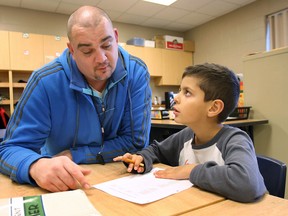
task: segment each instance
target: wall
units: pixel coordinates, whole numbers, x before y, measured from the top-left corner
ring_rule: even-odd
[[[229,67],[237,73],[241,73],[243,70],[242,57],[252,53],[266,50],[265,33],[265,16],[269,14],[288,7],[288,0],[257,0],[257,1],[209,22],[193,29],[185,33],[185,38],[194,40],[195,44],[194,63],[213,62],[225,65]]]
[[[255,148],[257,153],[271,156],[283,161],[288,165],[288,158],[287,154],[288,150],[287,105],[285,98],[286,92],[285,87],[288,79],[287,74],[288,68],[287,63],[279,64],[269,60],[270,65],[263,66],[259,61],[258,66],[254,67],[256,73],[249,73],[244,66],[243,58],[249,54],[266,50],[265,33],[265,16],[272,13],[288,7],[288,0],[258,0],[253,3],[196,28],[185,33],[185,38],[194,40],[195,44],[194,63],[197,64],[205,62],[213,62],[225,65],[231,68],[237,73],[244,73],[244,87],[245,101],[246,105],[251,105],[255,118],[266,118],[271,122],[267,125],[256,126],[254,133]],[[286,198],[288,198],[288,178],[287,176],[286,187]],[[268,72],[266,68],[269,68]]]
[[[66,24],[69,17],[68,15],[64,15],[45,12],[41,12],[33,10],[23,9],[10,7],[0,6],[0,30],[14,31],[21,32],[26,32],[40,34],[57,35],[62,36],[66,36]],[[152,39],[156,35],[168,35],[183,36],[183,34],[177,32],[160,29],[143,27],[139,26],[120,23],[114,22],[114,27],[118,29],[119,33],[119,42],[125,42],[130,39],[134,37],[141,37],[147,39]],[[160,96],[164,99],[164,91],[178,91],[178,87],[156,87],[152,78],[150,84],[154,96]]]
[[[246,86],[245,90],[247,94],[246,97],[247,102],[253,106],[255,118],[265,118],[269,119],[269,124],[261,126],[255,128],[255,139],[257,140],[256,149],[259,154],[269,155],[278,159],[288,164],[288,158],[287,154],[288,150],[288,126],[287,122],[288,116],[288,103],[286,99],[288,90],[287,86],[288,74],[288,47],[279,49],[268,52],[260,53],[245,57],[243,65],[244,69],[244,74]],[[286,186],[286,196],[288,199],[288,180]]]

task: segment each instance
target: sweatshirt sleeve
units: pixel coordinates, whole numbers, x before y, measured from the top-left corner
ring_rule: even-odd
[[[193,134],[190,128],[186,127],[186,128],[170,136],[161,142],[157,142],[156,140],[146,148],[139,152],[137,154],[141,155],[144,159],[145,167],[145,172],[150,172],[153,166],[153,163],[161,163],[166,164],[170,166],[178,166],[179,164],[179,156],[185,142],[186,141],[190,139],[193,135]]]
[[[220,194],[221,195],[233,200],[243,202],[251,202],[255,201],[263,195],[266,191],[266,189],[263,178],[260,173],[252,141],[247,134],[239,130],[236,134],[223,140],[219,140],[219,142],[224,142],[222,152],[222,156],[225,162],[225,165],[219,165],[212,161],[197,165],[192,171],[190,175],[190,181],[195,185],[205,190]]]
[[[49,120],[49,112],[47,106],[47,102],[43,96],[43,89],[40,81],[38,85],[34,85],[34,82],[38,81],[35,74],[30,77],[31,82],[29,82],[24,91],[21,99],[18,103],[14,112],[9,121],[3,142],[0,145],[0,172],[10,177],[11,179],[20,183],[25,183],[36,184],[31,178],[29,174],[29,169],[32,163],[41,158],[49,156],[44,156],[39,153],[46,137],[48,136],[49,130],[48,124]]]

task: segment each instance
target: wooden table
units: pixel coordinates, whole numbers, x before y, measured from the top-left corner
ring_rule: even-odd
[[[85,192],[91,202],[101,214],[110,216],[117,215],[159,215],[175,215],[180,214],[209,205],[226,200],[223,197],[203,191],[195,187],[189,189],[152,203],[143,205],[137,204],[118,198],[96,189],[85,190]],[[127,173],[125,166],[121,163],[110,163],[103,165],[96,164],[90,165],[80,165],[93,171],[92,173],[87,177],[91,185],[126,176],[131,174]],[[23,196],[40,195],[48,192],[37,187],[33,187],[29,185],[21,185],[11,181],[7,176],[0,174],[0,198],[16,197]],[[158,164],[157,167],[167,167],[166,165]]]
[[[273,216],[281,216],[287,215],[288,209],[288,200],[283,199],[269,195],[265,195],[264,198],[255,203],[240,203],[225,199],[225,198],[212,193],[206,192],[195,187],[192,187],[188,189],[160,200],[149,204],[141,205],[126,201],[108,194],[97,189],[84,190],[90,201],[99,212],[103,215],[107,215],[111,216],[116,215],[169,215],[185,215],[202,216],[211,215],[215,216],[230,215]],[[131,174],[127,173],[126,169],[122,163],[110,163],[105,165],[94,164],[90,165],[80,165],[83,167],[91,169],[92,173],[87,177],[91,185],[126,176]],[[0,198],[4,198],[37,195],[48,193],[48,192],[38,187],[34,187],[29,185],[21,185],[12,181],[6,176],[0,174]],[[168,166],[161,164],[156,164],[155,166],[164,168]]]
[[[183,216],[206,216],[210,215],[215,216],[230,216],[235,215],[235,216],[239,215],[246,216],[288,216],[288,200],[269,195],[265,195],[264,198],[257,202],[253,203],[242,203],[236,202],[229,200],[227,200],[202,208],[183,214]]]
[[[166,137],[186,127],[185,125],[177,123],[173,120],[168,119],[158,120],[153,120],[155,119],[151,120],[151,133],[150,142],[154,140],[152,139],[158,139],[156,140],[161,141],[161,137],[159,137],[159,134],[163,133],[165,135],[166,132]],[[254,140],[253,127],[257,125],[267,124],[269,120],[265,119],[247,119],[243,120],[236,120],[226,121],[222,124],[226,124],[231,126],[238,127],[244,130],[248,133],[252,140]]]

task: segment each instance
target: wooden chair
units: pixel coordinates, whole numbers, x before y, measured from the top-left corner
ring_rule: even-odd
[[[284,198],[285,192],[286,176],[286,172],[287,168],[286,169],[286,164],[280,161],[273,158],[261,155],[257,155],[258,164],[261,175],[262,174],[267,189],[270,194],[281,198]]]

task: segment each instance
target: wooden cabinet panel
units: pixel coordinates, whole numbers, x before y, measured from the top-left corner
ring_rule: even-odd
[[[45,64],[60,56],[62,53],[67,47],[68,37],[64,37],[48,35],[44,35],[43,37],[44,43],[44,64]]]
[[[12,114],[14,110],[14,105],[19,99],[33,70],[37,69],[60,55],[67,46],[68,38],[66,37],[57,37],[50,35],[31,34],[16,32],[5,32],[0,31],[0,38],[1,42],[0,47],[0,95],[5,95],[5,100],[0,102],[0,106],[4,107],[9,114]]]
[[[9,32],[7,31],[0,31],[0,42],[1,40],[0,47],[0,69],[9,69],[10,67],[10,59],[9,42]]]
[[[124,48],[126,50],[132,55],[136,56],[144,61],[145,56],[144,53],[144,48],[142,47],[130,45],[125,45]]]
[[[183,73],[185,68],[193,64],[192,57],[193,54],[191,52],[187,52],[172,50],[156,48],[144,47],[140,47],[128,45],[123,46],[129,53],[138,57],[142,59],[147,65],[151,76],[154,77],[161,77],[156,85],[172,86],[176,85],[176,86],[180,85],[181,79]]]
[[[10,48],[10,57],[11,69],[14,70],[34,70],[42,66],[43,66],[44,62],[43,57],[43,35],[36,34],[32,34],[16,32],[9,32]]]
[[[151,76],[160,77],[162,76],[163,70],[163,63],[160,59],[159,57],[162,55],[162,49],[158,48],[151,48],[147,47],[145,48],[144,49],[144,59],[143,59],[146,63],[148,67],[149,71],[151,75]]]
[[[182,75],[186,67],[192,65],[192,53],[179,51],[169,50],[163,49],[162,51],[163,71],[163,75],[158,85],[174,85],[179,86],[181,81]]]
[[[143,60],[146,64],[148,68],[150,75],[150,76],[154,77],[158,76],[162,76],[162,62],[160,59],[162,49],[157,48],[143,47],[136,46],[130,45],[125,45],[124,48],[125,49],[131,54],[138,57]]]

